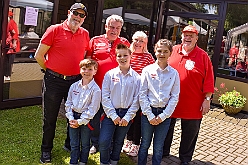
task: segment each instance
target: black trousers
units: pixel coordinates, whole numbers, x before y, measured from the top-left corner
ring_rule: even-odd
[[[141,135],[141,109],[139,109],[136,113],[136,115],[133,120],[133,123],[131,125],[127,134],[127,140],[133,141],[133,144],[138,145],[140,145]]]
[[[81,79],[80,75],[76,78],[72,80],[65,80],[61,78],[59,78],[53,75],[48,72],[46,72],[44,76],[43,85],[42,97],[43,97],[42,103],[43,105],[43,135],[41,149],[42,152],[49,152],[52,150],[53,146],[53,140],[55,135],[56,123],[58,114],[62,100],[66,101],[67,99],[69,89],[71,85],[72,84],[77,81]],[[65,141],[65,145],[70,147],[70,141],[68,129],[69,129],[69,124],[67,124],[67,137]]]
[[[179,157],[182,162],[190,162],[192,159],[193,154],[200,129],[201,119],[181,119],[181,129],[182,131],[181,136],[181,140],[179,150]],[[173,137],[175,122],[176,124],[176,118],[171,118],[171,121],[168,133],[167,134],[164,144],[164,149],[163,147],[164,152],[163,155],[167,155],[170,153],[170,149]]]
[[[6,54],[4,57],[4,64],[3,62],[4,70],[4,76],[11,76],[13,65],[15,57],[15,54]]]

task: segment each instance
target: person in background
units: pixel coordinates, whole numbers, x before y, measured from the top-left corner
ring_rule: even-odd
[[[153,64],[155,61],[151,54],[148,52],[147,48],[148,38],[146,34],[142,31],[136,31],[132,37],[132,42],[130,48],[132,52],[131,65],[132,69],[134,69],[137,73],[141,75],[143,68],[148,65]],[[132,124],[127,134],[127,140],[123,147],[123,151],[127,153],[130,156],[137,156],[138,154],[140,142],[141,134],[141,110],[140,108],[137,112]]]
[[[69,89],[72,84],[77,81],[81,79],[80,70],[79,65],[80,61],[84,59],[85,53],[89,48],[89,34],[87,30],[81,27],[87,15],[87,10],[85,6],[81,3],[74,3],[68,11],[68,19],[63,22],[63,23],[50,26],[46,31],[42,37],[41,41],[35,54],[35,58],[41,67],[45,72],[43,83],[43,109],[44,113],[43,124],[43,133],[41,149],[40,163],[47,163],[51,162],[51,153],[53,146],[53,141],[55,134],[56,124],[57,118],[61,103],[63,99],[66,101]],[[65,141],[64,149],[70,150],[70,144],[69,131],[67,131],[67,137]],[[69,123],[67,128],[69,130]]]
[[[79,63],[80,68],[80,72],[82,79],[72,84],[68,93],[68,97],[65,106],[66,112],[66,116],[69,120],[70,126],[69,130],[70,138],[71,151],[70,156],[70,165],[78,165],[78,159],[79,161],[79,165],[86,165],[88,161],[89,152],[90,148],[90,137],[92,128],[90,124],[90,120],[92,120],[94,116],[97,112],[99,108],[101,99],[101,91],[99,87],[95,82],[93,77],[97,71],[98,65],[96,61],[91,59],[84,59]]]
[[[168,65],[168,58],[170,57],[172,49],[172,45],[170,41],[166,39],[160,39],[155,45],[154,51],[157,59],[155,63],[147,66],[143,69],[141,76],[140,94],[139,99],[140,105],[142,110],[141,123],[141,143],[138,155],[138,165],[145,165],[147,162],[148,150],[152,140],[153,142],[153,150],[152,165],[160,165],[162,160],[163,152],[163,143],[166,137],[169,128],[170,122],[170,117],[174,110],[177,104],[180,90],[180,85],[179,74],[175,69]]]
[[[18,28],[16,23],[13,18],[13,13],[14,12],[10,11],[8,13],[8,19],[7,34],[6,45],[8,48],[7,54],[4,57],[4,80],[6,81],[10,81],[11,76],[12,72],[13,65],[15,57],[15,54],[20,51],[20,43],[18,35],[19,35]]]
[[[100,161],[101,165],[117,165],[120,158],[120,154],[124,141],[127,132],[131,125],[131,121],[135,116],[139,108],[138,99],[139,95],[140,77],[138,73],[133,70],[130,66],[131,55],[131,51],[126,45],[122,44],[118,44],[116,48],[116,60],[118,63],[118,67],[110,70],[105,74],[102,87],[102,103],[105,114],[104,120],[102,120],[100,132],[99,141]]]
[[[111,15],[106,19],[105,30],[106,30],[106,34],[105,34],[98,36],[93,37],[90,41],[89,47],[91,48],[87,52],[86,58],[91,58],[97,61],[99,66],[98,71],[94,77],[95,80],[99,87],[102,88],[102,83],[105,73],[111,69],[112,69],[118,66],[118,64],[116,61],[116,57],[115,53],[117,45],[121,43],[124,44],[129,47],[131,45],[130,44],[126,38],[120,37],[119,38],[120,34],[124,22],[121,16],[117,15]],[[103,112],[103,109],[101,105],[100,108],[98,112],[95,116],[92,122],[92,125],[94,128],[91,139],[92,145],[90,152],[92,154],[96,153],[98,150],[98,142],[100,130],[100,118]]]
[[[183,29],[182,34],[182,44],[177,45],[173,47],[172,55],[169,59],[169,65],[176,69],[178,71],[180,78],[180,88],[179,101],[171,117],[171,122],[168,133],[164,142],[164,156],[169,156],[171,144],[172,142],[175,123],[177,118],[181,118],[181,129],[182,129],[180,146],[179,149],[179,157],[181,161],[181,165],[187,165],[192,159],[200,128],[202,118],[210,109],[211,96],[214,91],[214,84],[213,67],[209,57],[207,53],[203,50],[197,46],[198,32],[195,26],[189,25]]]
[[[229,53],[229,60],[228,64],[230,71],[230,76],[235,76],[235,71],[238,60],[239,48],[239,43],[235,43],[233,46],[233,47],[230,48]]]

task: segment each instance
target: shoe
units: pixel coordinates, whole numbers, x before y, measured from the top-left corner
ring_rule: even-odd
[[[43,164],[52,162],[51,161],[51,152],[42,152],[40,159],[40,162]]]
[[[4,81],[10,81],[10,76],[4,76]]]
[[[181,165],[189,165],[189,162],[181,162]]]
[[[95,154],[97,152],[97,148],[94,146],[93,145],[90,149],[89,153],[91,154]]]
[[[139,147],[138,145],[133,144],[132,143],[131,148],[128,154],[129,156],[136,157],[138,155]]]
[[[71,151],[71,147],[65,146],[64,144],[63,148],[65,151],[70,152]]]
[[[127,153],[129,153],[130,150],[132,145],[132,141],[127,140],[123,147],[122,148],[123,151]]]

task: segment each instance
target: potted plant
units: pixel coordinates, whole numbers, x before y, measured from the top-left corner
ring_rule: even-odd
[[[223,91],[219,91],[218,88],[215,88],[215,90],[218,94],[219,92],[219,96],[218,100],[220,104],[221,104],[224,109],[224,111],[228,114],[235,114],[241,111],[244,106],[245,106],[246,102],[247,99],[236,90],[234,86],[234,89],[231,91],[226,91],[229,89],[225,88],[225,83],[221,83],[220,86],[221,89],[223,89]]]

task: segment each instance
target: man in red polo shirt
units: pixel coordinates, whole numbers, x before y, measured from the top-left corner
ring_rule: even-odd
[[[87,53],[86,58],[91,58],[97,61],[98,63],[98,70],[95,76],[94,75],[94,79],[100,88],[102,87],[102,83],[105,73],[111,69],[112,69],[118,66],[118,64],[116,60],[116,46],[121,43],[127,45],[129,48],[130,44],[126,38],[120,37],[119,36],[124,22],[121,16],[117,15],[110,15],[106,20],[105,28],[106,32],[107,33],[99,36],[97,36],[93,37],[90,41],[89,45],[90,49]],[[91,140],[93,145],[92,146],[90,150],[91,154],[95,153],[98,149],[98,139],[100,131],[100,117],[102,112],[103,114],[103,109],[101,105],[100,108],[98,112],[93,119],[92,123],[94,128]]]
[[[179,157],[181,161],[181,165],[187,165],[191,161],[195,147],[200,127],[200,125],[203,115],[209,112],[212,93],[214,92],[214,83],[213,68],[209,57],[207,53],[203,50],[197,46],[198,32],[194,26],[189,25],[184,28],[182,32],[182,44],[173,47],[173,51],[169,60],[169,64],[177,70],[179,74],[180,78],[180,90],[179,101],[175,110],[171,117],[172,118],[170,128],[165,141],[164,146],[164,151],[163,155],[168,157],[173,136],[174,127],[176,122],[176,118],[181,118],[181,127],[182,131],[179,152]]]
[[[84,59],[85,53],[89,48],[89,34],[87,30],[81,27],[86,17],[87,13],[87,9],[83,4],[79,3],[74,3],[68,11],[68,19],[62,23],[50,26],[46,31],[43,36],[40,44],[35,54],[35,57],[40,66],[45,70],[43,89],[43,107],[44,111],[43,128],[43,136],[41,148],[41,152],[42,152],[40,160],[41,163],[46,163],[51,162],[51,151],[53,147],[53,141],[55,133],[56,122],[62,99],[66,100],[69,88],[70,88],[71,84],[81,79],[80,70],[79,65],[80,61]],[[70,140],[68,135],[64,147],[70,148]]]

